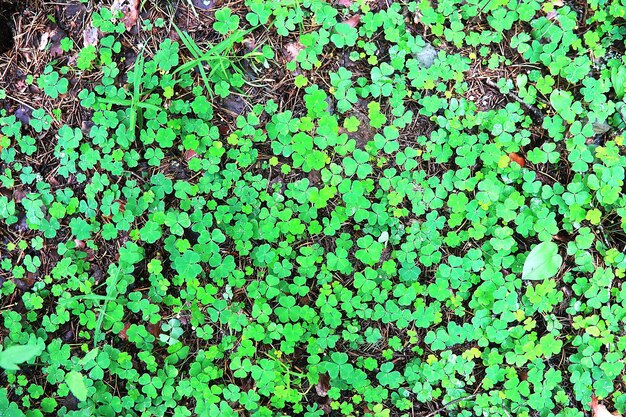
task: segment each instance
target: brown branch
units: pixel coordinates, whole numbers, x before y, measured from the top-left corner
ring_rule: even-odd
[[[537,123],[541,124],[545,116],[538,108],[526,102],[516,94],[512,92],[502,93],[513,99],[522,105],[526,109],[531,113],[531,118]],[[487,79],[486,82],[487,85],[500,91],[499,87],[496,83],[489,79]]]

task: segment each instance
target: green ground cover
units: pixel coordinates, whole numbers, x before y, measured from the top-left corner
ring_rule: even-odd
[[[125,8],[86,1],[86,26],[95,39],[63,37],[39,49],[47,59],[36,74],[24,74],[23,89],[6,84],[0,90],[0,318],[0,416],[8,416],[402,416],[587,416],[593,394],[621,413],[626,409],[624,366],[626,306],[626,208],[623,131],[626,121],[625,1],[447,0],[437,1],[276,1],[244,0],[203,9],[194,1],[164,4],[159,18],[147,2],[128,1]],[[178,9],[186,10],[199,26],[182,25]]]

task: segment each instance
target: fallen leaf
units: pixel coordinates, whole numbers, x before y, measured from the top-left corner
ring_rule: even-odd
[[[413,53],[413,57],[417,60],[421,67],[426,68],[430,68],[434,63],[438,55],[438,50],[429,43],[426,44],[419,52]]]
[[[19,365],[28,361],[38,356],[43,352],[44,348],[31,339],[26,345],[14,345],[9,347],[5,347],[0,353],[0,368],[8,370],[19,370]]]
[[[198,154],[193,150],[190,149],[185,152],[185,159],[188,161],[194,158],[198,157]]]
[[[12,199],[15,203],[20,204],[23,199],[25,198],[29,191],[25,189],[26,188],[20,186],[13,189],[13,192]]]
[[[122,331],[120,331],[119,335],[120,339],[125,340],[127,340],[128,339],[127,332],[130,327],[130,323],[125,323],[123,328]]]
[[[303,48],[303,45],[299,42],[291,42],[287,44],[286,44],[284,48],[284,54],[287,59],[287,61],[292,61],[296,59],[300,52]]]
[[[319,184],[322,180],[321,174],[319,170],[314,169],[309,172],[308,176],[309,184],[312,186]]]
[[[32,114],[32,110],[29,108],[25,106],[20,106],[14,113],[15,117],[25,125],[29,125]]]
[[[45,50],[47,46],[50,34],[49,32],[45,32],[41,37],[40,43],[38,48],[40,52],[41,51]]]
[[[147,331],[151,334],[156,338],[158,338],[160,333],[161,333],[161,328],[160,323],[152,324],[154,323],[148,323],[146,326]]]
[[[29,272],[26,275],[19,279],[13,279],[13,281],[18,289],[22,290],[23,291],[27,291],[31,289],[34,285],[36,283],[36,279],[34,274]]]
[[[361,15],[357,14],[342,22],[342,23],[346,24],[353,28],[354,28],[359,24],[361,19]]]
[[[525,160],[523,157],[516,153],[513,152],[508,155],[511,161],[517,163],[520,167],[524,167],[525,165]]]
[[[347,115],[355,117],[359,122],[356,132],[347,132],[348,136],[356,141],[356,147],[360,149],[364,150],[368,142],[374,139],[377,130],[371,127],[370,120],[368,116],[365,111],[361,111],[358,107],[355,106],[351,113],[347,114]],[[345,133],[344,131],[339,133]]]
[[[111,10],[115,13],[120,12],[123,14],[122,21],[128,31],[136,24],[139,17],[139,12],[140,0],[115,0],[112,5]]]
[[[594,395],[592,395],[591,401],[589,404],[591,408],[593,413],[593,417],[621,417],[621,414],[614,412],[613,413],[609,412],[605,406],[598,403],[598,398]]]
[[[65,375],[65,381],[73,395],[80,401],[86,401],[87,397],[87,389],[86,385],[84,381],[85,379],[83,375],[79,372],[75,371],[71,371]]]
[[[338,5],[346,7],[349,7],[353,4],[352,0],[338,0],[337,3]]]
[[[122,213],[126,212],[125,211],[125,203],[124,201],[120,199],[117,199],[113,201],[115,203],[116,201],[119,205],[119,211]]]
[[[99,34],[98,29],[92,26],[87,27],[83,32],[83,42],[84,46],[89,46],[91,45],[96,46],[98,43],[99,38]]]
[[[537,280],[541,281],[545,279],[551,278],[557,274],[563,262],[562,258],[558,253],[558,245],[550,241],[544,241],[535,246],[529,253],[523,265],[522,279],[527,280]]]
[[[49,55],[54,58],[62,56],[65,52],[61,49],[61,40],[67,36],[65,32],[59,27],[55,24],[49,24],[46,28],[46,32],[43,33],[41,37],[40,42],[38,49],[41,51],[47,50]]]
[[[563,231],[559,231],[556,235],[553,235],[553,238],[556,240],[567,243],[567,242],[571,241],[571,237],[567,231],[561,230]]]
[[[323,397],[327,397],[328,395],[328,391],[330,388],[330,383],[329,385],[330,380],[328,376],[324,374],[320,374],[319,377],[318,382],[315,386],[316,393],[320,396]]]
[[[135,25],[137,21],[139,16],[139,12],[140,0],[131,0],[131,5],[129,13],[123,21],[128,31],[132,26],[134,26]]]

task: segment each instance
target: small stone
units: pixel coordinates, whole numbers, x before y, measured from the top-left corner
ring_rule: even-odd
[[[421,67],[426,68],[430,68],[434,62],[437,57],[438,51],[428,42],[421,51],[415,54],[414,53],[414,58],[418,61]]]
[[[226,110],[236,115],[240,115],[244,112],[245,108],[245,102],[241,96],[233,94],[231,94],[222,100],[222,107]]]
[[[197,8],[201,10],[207,10],[213,8],[215,4],[215,0],[192,0],[192,4]]]
[[[599,123],[601,122],[594,122],[592,125],[594,133],[597,135],[600,135],[605,133],[611,130],[611,126],[605,122]]]
[[[22,106],[20,106],[15,112],[15,116],[17,120],[21,121],[24,125],[28,125],[32,114],[32,110],[29,108]]]

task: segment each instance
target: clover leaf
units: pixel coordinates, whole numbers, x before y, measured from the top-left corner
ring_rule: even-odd
[[[233,31],[239,26],[239,17],[236,15],[232,15],[230,8],[226,7],[215,12],[215,21],[213,27],[216,31],[223,35]]]

